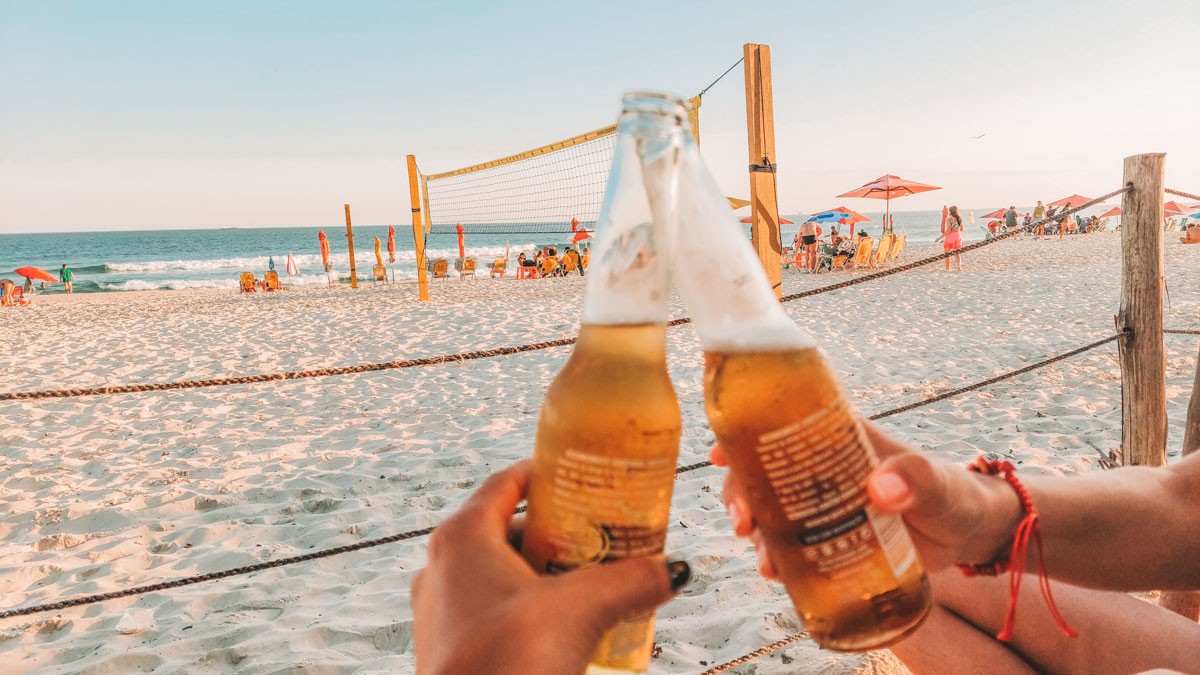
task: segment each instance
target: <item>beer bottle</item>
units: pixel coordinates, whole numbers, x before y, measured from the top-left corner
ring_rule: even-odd
[[[644,167],[649,198],[657,218],[675,224],[675,278],[699,334],[705,354],[704,392],[708,417],[768,546],[770,558],[811,637],[823,647],[844,651],[868,650],[890,644],[918,626],[930,608],[929,584],[901,517],[874,511],[864,484],[878,460],[839,380],[812,339],[791,321],[774,295],[755,252],[702,161],[695,143],[684,133],[671,162],[646,163]]]
[[[538,423],[522,553],[538,572],[552,574],[583,566],[660,553],[664,546],[681,430],[681,414],[666,366],[666,326],[670,288],[668,247],[663,224],[653,219],[642,180],[642,155],[652,154],[682,132],[686,111],[673,99],[633,92],[624,97],[610,176],[597,224],[597,240],[589,267],[579,335],[573,351],[547,392]],[[588,671],[596,673],[645,672],[653,644],[653,613],[626,619],[604,637]]]

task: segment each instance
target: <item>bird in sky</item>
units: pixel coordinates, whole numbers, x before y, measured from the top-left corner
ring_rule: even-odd
[[[984,133],[977,136],[973,136],[969,138],[976,140],[982,139],[985,135],[986,137],[987,133]]]

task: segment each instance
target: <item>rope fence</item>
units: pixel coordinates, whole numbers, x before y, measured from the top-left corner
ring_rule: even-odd
[[[1185,192],[1167,188],[1164,188],[1164,192],[1172,195],[1190,199],[1200,200],[1200,195]]]
[[[502,347],[453,354],[340,367],[197,380],[34,391],[0,392],[0,401],[79,397],[84,396],[152,392],[283,381],[456,363],[572,345],[577,340],[573,337],[516,346]],[[1131,188],[1127,186],[1054,215],[1054,219],[1044,218],[990,239],[965,246],[956,251],[944,252],[901,265],[781,298],[780,302],[790,302],[872,281],[943,260],[955,254],[960,254],[980,249],[1014,237],[1052,220],[1059,219],[1104,201]],[[669,328],[690,323],[692,319],[685,317],[668,322]]]
[[[427,535],[433,531],[433,526],[357,543],[205,574],[197,575],[105,593],[80,596],[56,602],[0,611],[0,620],[93,604],[110,600],[166,590],[258,572],[413,539]],[[871,415],[868,419],[877,420],[928,405],[1002,381],[1063,360],[1121,338],[1119,333],[1084,346],[968,386],[958,388],[903,406]],[[712,466],[709,460],[677,468],[676,476]]]

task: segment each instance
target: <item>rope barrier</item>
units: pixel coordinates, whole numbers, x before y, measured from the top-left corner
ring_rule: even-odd
[[[1189,335],[1200,335],[1200,330],[1167,329],[1163,329],[1163,334]]]
[[[1200,195],[1193,194],[1171,189],[1166,189],[1165,187],[1164,192],[1168,193],[1172,195],[1190,199],[1200,200]]]
[[[427,535],[434,530],[434,526],[358,543],[226,570],[106,593],[82,596],[58,602],[0,611],[0,619],[4,619],[69,608],[125,597],[175,588],[242,575],[331,556],[403,541]],[[877,420],[947,399],[1043,367],[1108,343],[1122,336],[1117,334],[1059,355],[989,379],[981,382],[952,390],[903,406],[871,415],[868,419]],[[675,474],[680,475],[712,466],[709,460],[677,468]],[[516,512],[523,512],[523,507]]]
[[[734,667],[741,665],[766,654],[773,652],[785,646],[808,636],[807,632],[802,632],[797,634],[791,635],[748,654],[705,671],[700,675],[715,675],[726,671]]]
[[[434,365],[495,357],[570,345],[576,343],[574,337],[529,344],[414,359],[331,368],[199,380],[38,391],[24,391],[0,393],[0,400],[24,400],[177,390],[232,385],[282,381]],[[1016,236],[1052,219],[1045,218],[993,238],[972,244],[955,251],[941,253],[898,266],[845,281],[786,296],[779,301],[789,302],[845,288],[899,273],[945,259],[952,255],[976,250]],[[1077,207],[1056,214],[1053,219],[1059,219],[1106,200],[1131,188],[1125,187],[1084,203]],[[668,328],[690,323],[692,319],[685,317],[668,322]]]

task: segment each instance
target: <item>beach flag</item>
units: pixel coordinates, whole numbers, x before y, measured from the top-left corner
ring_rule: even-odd
[[[461,223],[456,225],[459,256],[460,260],[465,258],[464,229]]]

